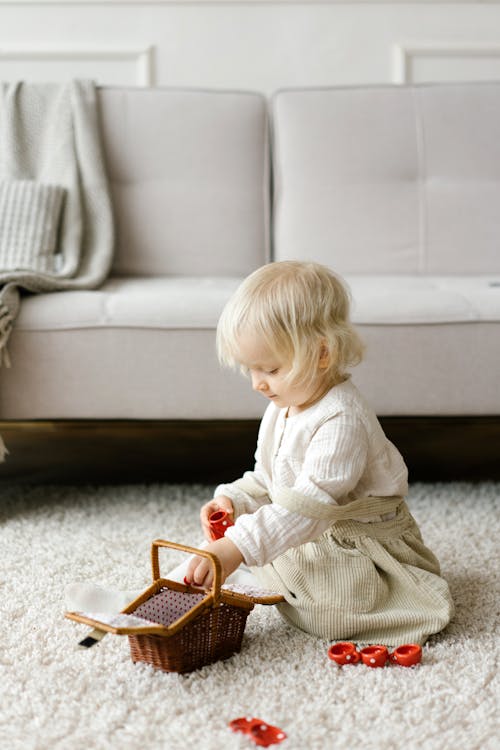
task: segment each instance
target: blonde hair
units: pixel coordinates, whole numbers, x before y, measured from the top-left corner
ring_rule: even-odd
[[[290,369],[287,379],[292,383],[309,384],[318,375],[319,355],[322,346],[326,348],[329,356],[324,375],[333,382],[346,374],[344,369],[361,362],[364,346],[356,330],[350,322],[350,294],[343,281],[327,267],[314,262],[282,261],[262,266],[245,279],[225,306],[217,326],[217,352],[221,364],[231,367],[241,365],[238,359],[238,342],[242,334],[251,332],[271,351],[284,358]]]

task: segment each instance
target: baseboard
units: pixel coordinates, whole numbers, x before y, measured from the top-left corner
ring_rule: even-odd
[[[252,466],[258,428],[258,420],[153,421],[149,420],[60,420],[56,421],[0,421],[0,432],[9,451],[6,461],[0,467],[0,482],[57,483],[202,482],[215,484],[221,481],[230,481]],[[388,437],[402,453],[409,468],[410,481],[500,480],[500,416],[474,417],[427,417],[381,417],[380,421]]]

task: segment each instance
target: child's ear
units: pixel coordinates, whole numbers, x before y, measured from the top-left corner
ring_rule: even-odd
[[[328,346],[326,340],[322,340],[320,345],[319,362],[319,369],[327,369],[330,364],[330,354]]]

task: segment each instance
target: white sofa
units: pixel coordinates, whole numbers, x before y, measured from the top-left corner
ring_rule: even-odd
[[[103,143],[115,214],[117,241],[112,275],[100,289],[25,296],[9,345],[12,368],[1,373],[0,414],[7,443],[16,425],[87,421],[258,420],[266,404],[240,375],[221,371],[215,358],[214,337],[218,314],[240,280],[258,266],[273,259],[313,259],[329,265],[346,277],[353,293],[353,316],[367,344],[367,357],[352,375],[382,417],[498,417],[500,409],[500,83],[407,86],[388,85],[279,91],[270,102],[257,93],[168,89],[102,88],[99,97]]]
[[[330,89],[280,92],[273,100],[274,160],[274,258],[310,258],[329,264],[343,274],[350,283],[355,302],[353,316],[368,344],[367,360],[355,375],[381,415],[500,415],[500,83]]]

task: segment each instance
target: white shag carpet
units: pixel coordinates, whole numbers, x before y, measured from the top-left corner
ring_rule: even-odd
[[[6,750],[182,750],[193,747],[203,750],[257,747],[246,736],[230,732],[228,721],[241,716],[255,716],[282,728],[288,735],[282,750],[406,749],[433,750],[488,750],[499,747],[497,659],[500,483],[412,484],[409,503],[427,541],[440,559],[457,605],[453,623],[425,646],[422,665],[412,670],[394,666],[374,670],[361,665],[340,668],[326,658],[329,644],[289,627],[272,607],[256,606],[248,618],[241,653],[185,676],[157,671],[148,665],[131,663],[127,638],[110,635],[88,652],[75,647],[89,629],[63,618],[63,590],[67,583],[83,579],[120,588],[146,587],[150,582],[150,542],[158,537],[193,545],[199,544],[198,507],[211,496],[212,487],[168,485],[96,487],[0,487],[0,625],[0,746]],[[163,572],[182,560],[178,553],[166,551],[161,559]]]

